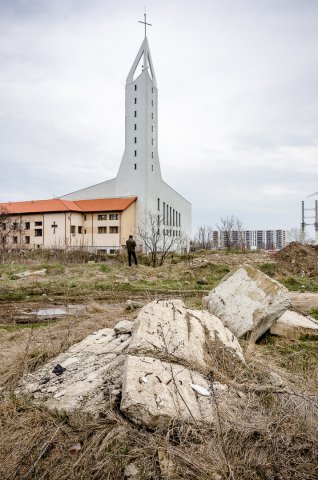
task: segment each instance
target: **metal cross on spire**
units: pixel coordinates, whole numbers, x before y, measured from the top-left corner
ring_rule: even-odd
[[[146,37],[146,28],[148,24],[148,26],[152,26],[152,24],[148,23],[147,24],[146,17],[146,13],[144,13],[144,21],[138,21],[138,23],[140,23],[144,24],[145,28],[144,26],[145,30],[145,39]]]

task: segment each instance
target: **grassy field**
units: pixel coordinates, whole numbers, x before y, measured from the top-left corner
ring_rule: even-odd
[[[218,284],[234,265],[247,262],[285,284],[290,291],[318,292],[317,279],[288,275],[280,276],[278,266],[268,254],[235,254],[199,252],[195,255],[169,258],[164,266],[154,269],[146,265],[146,260],[137,268],[127,266],[124,258],[107,258],[89,263],[37,256],[9,260],[0,266],[0,478],[4,480],[26,479],[79,480],[123,480],[126,465],[134,463],[138,466],[140,479],[239,480],[318,480],[318,347],[315,341],[288,340],[266,334],[251,350],[242,342],[247,365],[228,366],[220,361],[212,366],[216,379],[239,389],[244,397],[245,408],[239,417],[221,409],[213,427],[171,423],[167,429],[154,431],[135,426],[115,408],[107,408],[100,418],[85,418],[82,414],[64,415],[51,412],[14,393],[17,383],[23,374],[30,372],[97,329],[113,326],[121,318],[135,319],[139,310],[126,311],[126,299],[139,299],[143,304],[155,298],[179,297],[190,307],[201,308],[202,296]],[[70,304],[83,306],[78,313],[41,319],[36,310],[65,306]],[[17,279],[15,275],[24,271],[46,269],[46,275]],[[81,445],[78,453],[71,453],[73,444]],[[160,468],[159,458],[164,458],[167,469]],[[312,309],[311,314],[317,319],[318,309]]]

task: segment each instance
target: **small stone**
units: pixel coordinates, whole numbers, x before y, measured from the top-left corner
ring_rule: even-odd
[[[129,334],[132,332],[133,326],[134,325],[132,321],[126,320],[122,320],[115,325],[114,328],[116,334]]]
[[[207,285],[208,283],[207,279],[204,277],[202,277],[197,280],[197,284],[202,285]]]
[[[126,310],[133,310],[138,308],[142,308],[143,306],[143,304],[139,302],[129,299],[126,302]]]
[[[157,278],[164,278],[165,276],[163,272],[158,272],[157,274]]]
[[[131,463],[125,467],[124,476],[125,479],[130,480],[137,480],[141,479],[141,474],[140,469],[135,463]]]

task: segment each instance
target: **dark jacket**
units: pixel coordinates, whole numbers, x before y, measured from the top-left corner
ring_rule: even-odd
[[[126,245],[127,247],[128,253],[132,253],[135,252],[136,243],[133,239],[129,239],[126,241]]]

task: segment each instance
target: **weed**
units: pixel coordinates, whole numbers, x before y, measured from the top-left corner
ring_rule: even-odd
[[[275,273],[276,268],[276,264],[272,263],[264,263],[258,267],[262,272],[271,277],[273,277]]]

